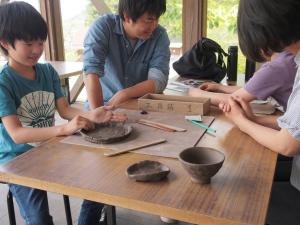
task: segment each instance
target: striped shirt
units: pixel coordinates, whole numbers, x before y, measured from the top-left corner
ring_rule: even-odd
[[[300,52],[299,50],[295,57],[295,61],[298,67],[297,73],[296,75],[294,84],[293,89],[288,101],[287,109],[283,116],[279,117],[278,120],[278,125],[282,128],[283,128],[287,129],[290,134],[296,139],[300,141],[300,67]],[[294,157],[291,176],[290,180],[292,185],[300,191],[300,153],[299,153]]]

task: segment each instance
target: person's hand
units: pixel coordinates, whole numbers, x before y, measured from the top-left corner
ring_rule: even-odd
[[[239,96],[234,95],[232,96],[235,101],[239,104],[242,109],[243,109],[244,113],[248,119],[254,121],[255,119],[255,115],[254,115],[251,107],[249,103]]]
[[[121,90],[119,91],[112,97],[108,103],[108,105],[113,107],[115,108],[122,103],[125,102],[130,99],[130,98],[125,90]]]
[[[238,125],[238,120],[245,118],[247,118],[246,114],[242,107],[241,106],[238,101],[237,101],[231,96],[228,100],[228,102],[226,103],[222,102],[219,104],[219,108],[224,112],[226,116]]]
[[[202,84],[198,87],[201,89],[201,90],[213,92],[218,92],[219,90],[220,84],[212,82],[206,82]]]
[[[202,93],[203,95],[205,91],[202,90],[198,88],[189,88],[188,93],[189,96],[196,97],[201,97]]]
[[[113,112],[113,115],[112,120],[114,121],[123,122],[127,121],[128,118],[126,114],[123,113]]]
[[[63,135],[70,135],[81,129],[89,130],[94,128],[94,123],[87,119],[81,116],[75,116],[71,121],[64,125],[63,130]]]
[[[92,121],[96,123],[102,123],[107,122],[112,120],[114,121],[118,121],[122,122],[127,120],[127,115],[123,113],[113,112],[113,106],[103,106],[95,109],[90,112],[90,116]]]

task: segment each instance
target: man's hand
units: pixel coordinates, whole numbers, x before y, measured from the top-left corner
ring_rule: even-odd
[[[99,107],[91,111],[90,112],[90,119],[95,123],[101,123],[111,121],[118,121],[123,122],[127,120],[127,115],[123,113],[121,113],[110,111],[114,108],[111,106],[102,106],[104,107]]]
[[[108,103],[108,105],[113,107],[115,108],[122,103],[125,102],[130,99],[130,97],[127,92],[126,89],[118,91],[113,97],[112,97]]]

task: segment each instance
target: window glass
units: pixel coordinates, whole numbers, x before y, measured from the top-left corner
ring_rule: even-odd
[[[77,61],[82,61],[83,45],[84,38],[89,27],[98,16],[110,12],[117,13],[118,9],[118,0],[103,0],[95,1],[98,7],[95,7],[91,0],[77,0],[75,5],[73,1],[65,0],[61,0],[62,21],[64,38],[65,56],[66,60]],[[167,11],[160,19],[160,24],[166,28],[170,38],[171,42],[170,46],[172,54],[172,61],[178,59],[181,54],[182,42],[182,0],[173,0],[171,1],[167,1]],[[101,9],[99,13],[96,8]]]
[[[239,0],[208,0],[207,24],[207,37],[212,39],[219,43],[226,52],[228,52],[228,46],[238,46],[237,25],[236,21],[237,21],[238,4]],[[238,58],[238,74],[245,73],[245,58],[241,52],[239,47]]]
[[[63,32],[64,37],[65,59],[68,61],[83,61],[83,44],[85,36],[90,26],[98,16],[111,12],[116,14],[118,10],[118,0],[99,0],[95,1],[87,0],[77,0],[75,5],[74,1],[66,0],[61,0],[61,9]],[[182,0],[173,0],[171,1],[167,1],[167,11],[160,19],[160,24],[166,28],[171,41],[170,48],[172,55],[170,65],[170,78],[176,74],[172,68],[172,63],[180,57],[182,53]],[[78,98],[80,100],[86,99],[85,91],[82,91]],[[71,77],[70,82],[71,87],[74,83],[75,79]],[[93,2],[94,2],[98,5],[94,6]]]
[[[61,11],[64,40],[65,56],[65,60],[70,61],[82,61],[83,45],[84,38],[89,27],[91,23],[89,20],[89,7],[93,4],[88,0],[76,0],[76,4],[74,4],[74,1],[65,0],[61,0]]]
[[[177,75],[172,66],[173,62],[174,62],[179,59],[179,58],[182,54],[182,0],[174,0],[170,1],[167,1],[167,9],[165,13],[160,19],[160,24],[164,27],[166,28],[168,35],[170,39],[170,49],[171,53],[170,68],[170,73],[169,78],[171,78]]]

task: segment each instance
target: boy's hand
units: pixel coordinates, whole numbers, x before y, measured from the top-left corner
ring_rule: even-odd
[[[202,84],[198,87],[201,89],[201,90],[214,92],[218,92],[219,90],[219,88],[220,84],[212,82],[206,82]]]
[[[65,125],[64,124],[63,131],[63,135],[70,135],[81,129],[89,130],[94,128],[94,123],[87,119],[81,116],[75,116],[70,122]]]

